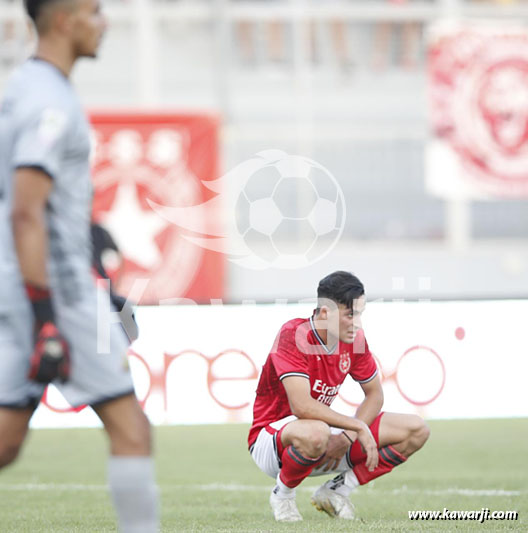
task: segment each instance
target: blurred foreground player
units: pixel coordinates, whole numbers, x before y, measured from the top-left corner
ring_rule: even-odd
[[[2,275],[0,300],[0,468],[15,460],[26,435],[29,421],[48,382],[53,382],[72,405],[90,404],[101,419],[110,440],[108,478],[121,533],[153,533],[158,531],[158,498],[151,455],[150,425],[136,399],[126,357],[128,341],[120,324],[111,318],[109,294],[96,288],[91,271],[90,225],[92,192],[89,163],[89,126],[68,78],[77,58],[95,56],[106,25],[98,0],[26,0],[26,8],[38,31],[37,54],[18,68],[7,85],[0,113],[0,271]],[[98,328],[98,320],[107,306],[107,335]]]
[[[97,279],[107,280],[111,304],[120,314],[120,319],[124,329],[131,343],[139,337],[139,330],[136,322],[133,308],[131,303],[125,298],[113,290],[110,276],[105,266],[105,255],[110,252],[117,256],[118,262],[122,264],[123,258],[121,253],[117,245],[109,232],[101,225],[92,221],[90,229],[92,248],[92,271]]]
[[[275,519],[279,521],[302,521],[295,500],[295,489],[306,477],[331,473],[338,475],[321,486],[312,495],[312,502],[317,509],[337,518],[354,519],[354,508],[348,498],[355,488],[391,471],[424,445],[430,433],[423,420],[417,416],[382,412],[383,393],[377,367],[364,336],[360,319],[366,304],[363,284],[352,274],[338,270],[319,282],[317,308],[310,319],[293,319],[282,326],[262,371],[256,394],[253,423],[248,438],[250,452],[257,465],[263,472],[276,479],[276,484],[269,497]],[[354,417],[339,414],[330,407],[347,375],[359,383],[365,396]]]

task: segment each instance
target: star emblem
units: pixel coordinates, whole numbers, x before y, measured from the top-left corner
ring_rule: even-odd
[[[147,270],[155,268],[162,261],[162,255],[158,246],[155,241],[156,236],[167,227],[168,223],[149,208],[143,208],[139,202],[136,186],[132,184],[120,184],[117,189],[112,209],[101,217],[102,224],[109,230],[126,259]]]

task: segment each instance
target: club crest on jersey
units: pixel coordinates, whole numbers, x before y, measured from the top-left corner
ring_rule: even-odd
[[[340,355],[339,368],[341,372],[345,374],[349,371],[351,364],[350,356],[348,352],[345,352]]]

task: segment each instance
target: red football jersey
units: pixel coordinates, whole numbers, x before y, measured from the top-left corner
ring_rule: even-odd
[[[249,433],[248,441],[250,447],[255,441],[261,429],[269,424],[286,417],[292,414],[286,392],[281,380],[289,376],[301,376],[310,379],[311,396],[318,401],[330,406],[337,395],[340,387],[348,374],[358,383],[366,383],[374,378],[378,372],[375,360],[370,352],[362,330],[360,330],[352,344],[340,342],[332,349],[328,349],[322,341],[314,326],[312,318],[307,319],[294,319],[284,324],[278,334],[273,347],[263,367],[257,388],[253,412],[253,423]]]

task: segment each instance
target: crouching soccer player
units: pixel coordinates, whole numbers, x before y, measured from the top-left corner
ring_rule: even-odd
[[[98,320],[104,298],[110,311],[109,295],[97,288],[91,272],[90,223],[93,191],[89,163],[90,141],[89,126],[69,79],[70,72],[79,57],[95,57],[106,25],[98,0],[25,0],[26,9],[35,24],[38,36],[36,55],[20,66],[7,83],[0,116],[0,299],[0,469],[14,461],[27,434],[29,422],[47,384],[53,382],[72,406],[89,404],[102,421],[109,438],[111,455],[108,466],[108,481],[122,533],[157,533],[159,527],[157,490],[151,453],[150,425],[136,398],[127,359],[128,339],[119,323],[110,324],[100,349]]]
[[[331,474],[336,475],[317,489],[312,496],[312,502],[317,509],[337,518],[354,519],[354,507],[348,498],[355,488],[391,471],[424,445],[429,435],[429,429],[419,416],[381,412],[383,393],[377,368],[361,328],[361,315],[365,308],[364,288],[359,279],[350,273],[339,271],[326,276],[319,284],[317,309],[310,319],[294,319],[283,325],[263,367],[256,394],[253,423],[248,438],[250,452],[256,464],[263,472],[277,480],[270,496],[270,503],[276,521],[302,521],[295,500],[295,488],[308,476]],[[354,417],[340,414],[329,408],[347,374],[359,383],[365,396]]]

